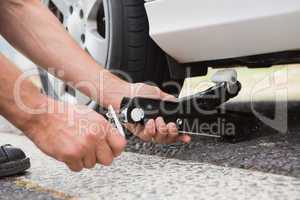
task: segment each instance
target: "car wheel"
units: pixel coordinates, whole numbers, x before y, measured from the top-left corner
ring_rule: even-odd
[[[144,0],[92,0],[86,1],[82,0],[78,1],[64,0],[45,0],[43,1],[62,23],[66,29],[78,43],[85,50],[100,64],[124,78],[124,72],[130,78],[132,82],[151,82],[161,87],[164,82],[169,80],[169,73],[165,56],[159,47],[150,39],[149,34],[148,20],[144,6]],[[45,91],[48,95],[58,99],[66,100],[75,103],[95,106],[95,103],[81,93],[70,88],[53,76],[44,71],[40,71],[41,80]]]

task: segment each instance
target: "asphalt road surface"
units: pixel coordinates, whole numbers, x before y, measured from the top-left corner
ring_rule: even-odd
[[[8,142],[22,147],[32,157],[32,167],[29,173],[19,177],[5,179],[0,181],[0,199],[108,199],[299,199],[300,195],[300,179],[294,177],[284,176],[247,170],[216,166],[203,163],[164,158],[156,156],[143,155],[125,152],[119,159],[115,161],[112,167],[103,167],[99,166],[95,169],[90,171],[84,171],[80,173],[71,173],[65,166],[58,162],[45,156],[30,143],[25,137],[8,134],[4,134],[0,137]]]
[[[240,122],[237,126],[241,126],[243,134],[247,135],[242,141],[233,143],[226,141],[221,141],[218,139],[213,139],[202,137],[194,137],[192,143],[188,145],[179,144],[173,145],[159,145],[151,143],[144,143],[134,137],[129,140],[128,150],[138,153],[154,155],[158,155],[166,157],[212,164],[227,167],[233,167],[284,175],[300,178],[300,123],[299,125],[300,114],[298,111],[300,107],[299,103],[295,102],[289,102],[288,107],[288,129],[287,133],[281,133],[260,122],[256,117],[246,118],[241,117]],[[274,104],[266,103],[256,103],[256,106],[262,108],[260,112],[267,116],[271,114]],[[249,104],[246,103],[230,105],[229,109],[243,110],[245,111],[249,110]]]
[[[299,105],[294,103],[289,105],[289,130],[287,134],[281,134],[261,124],[249,124],[256,127],[254,136],[240,142],[234,143],[198,137],[194,137],[192,143],[188,145],[179,144],[171,145],[157,145],[150,143],[144,143],[134,137],[130,137],[127,152],[114,162],[112,167],[98,167],[90,171],[85,171],[76,174],[69,171],[66,166],[42,154],[32,143],[13,128],[2,121],[0,127],[0,143],[11,143],[23,148],[32,159],[32,167],[28,173],[15,177],[0,180],[0,199],[114,199],[296,199],[300,199],[300,139],[297,109]]]

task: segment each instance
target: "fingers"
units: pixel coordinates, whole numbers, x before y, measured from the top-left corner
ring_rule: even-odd
[[[156,133],[155,121],[152,119],[148,121],[145,126],[144,126],[140,124],[137,125],[133,124],[126,124],[126,128],[132,133],[136,136],[143,140],[143,141],[150,142],[155,135]]]
[[[96,135],[86,135],[86,144],[84,153],[82,159],[79,159],[80,154],[77,159],[73,160],[73,162],[70,162],[68,165],[71,170],[76,172],[80,171],[84,168],[90,169],[94,167],[98,163],[103,165],[108,166],[112,164],[113,160],[116,156],[119,156],[124,149],[126,144],[126,140],[118,133],[117,129],[110,127],[107,131],[107,135],[103,138],[102,134]]]
[[[89,169],[90,169],[94,168],[97,162],[96,156],[94,152],[92,153],[91,154],[91,155],[86,156],[83,161],[84,168]]]
[[[146,123],[145,127],[141,126],[143,125],[138,125],[137,129],[139,132],[138,136],[143,140],[147,142],[153,141],[152,140],[152,138],[155,137],[156,133],[155,121],[152,119],[150,120]]]
[[[162,117],[159,117],[155,120],[151,119],[146,123],[145,127],[141,125],[128,124],[127,123],[126,128],[141,139],[146,142],[150,142],[153,138],[157,143],[162,144],[170,144],[178,142],[189,143],[191,140],[190,136],[186,135],[179,135],[178,130],[178,129],[175,123],[168,123],[167,125]]]
[[[126,146],[127,142],[125,138],[121,135],[120,134],[116,128],[111,127],[109,131],[108,130],[107,138],[107,142],[109,146],[110,147],[114,157],[118,157],[124,150]]]
[[[175,123],[170,123],[166,124],[163,119],[162,117],[158,117],[155,122],[156,122],[156,136],[154,137],[156,142],[162,144],[170,144],[178,142],[188,143],[191,141],[191,137],[187,135],[179,135],[178,129]]]
[[[168,128],[162,117],[158,117],[155,121],[156,125],[156,128],[157,132],[154,138],[156,142],[161,144],[166,143],[166,142],[168,135]]]
[[[66,163],[70,170],[74,172],[78,172],[82,171],[82,170],[84,167],[82,161],[76,161],[78,162]]]
[[[142,133],[146,136],[144,137],[148,137],[148,140],[151,141],[154,136],[155,138],[156,132],[156,128],[155,121],[152,119],[151,119],[146,123],[144,132]]]
[[[178,141],[180,141],[187,144],[191,142],[191,137],[187,135],[181,135],[183,136],[179,136]]]
[[[186,135],[182,136],[179,136],[178,129],[175,123],[170,123],[166,124],[163,119],[163,118],[160,117],[156,119],[156,123],[157,131],[155,139],[156,142],[162,144],[170,144],[178,142],[178,141],[186,143],[189,143],[191,139],[190,137]]]
[[[169,134],[167,138],[167,141],[165,142],[170,143],[174,143],[178,141],[178,131],[177,127],[175,123],[170,123],[168,124],[167,125],[167,126]]]
[[[176,97],[167,93],[166,93],[162,91],[161,90],[160,97],[162,100],[176,101]]]
[[[113,127],[110,123],[106,121],[102,121],[102,125],[104,128],[99,133],[95,139],[97,140],[96,152],[96,156],[97,162],[103,165],[107,166],[112,164],[114,158],[118,156],[123,152],[125,147],[127,143],[125,138],[121,135],[120,134],[117,129]]]
[[[96,154],[97,162],[103,165],[108,166],[112,164],[114,157],[114,155],[111,149],[107,143],[106,144],[105,140],[100,140],[102,141],[98,142],[98,145],[96,149]]]
[[[92,150],[91,148],[89,152],[88,150],[88,152],[85,156],[83,160],[83,164],[84,168],[89,169],[90,169],[94,168],[97,162],[97,159],[96,154],[94,150],[94,148],[92,148]]]
[[[133,134],[136,136],[141,137],[140,135],[144,129],[144,127],[139,124],[135,125],[137,124],[132,124],[128,123],[125,125],[128,130]]]
[[[66,157],[64,158],[66,159],[61,161],[65,162],[70,169],[75,172],[79,172],[85,168],[90,169],[94,168],[97,162],[96,147],[95,141],[91,143],[91,141],[93,137],[89,136],[89,137],[82,138],[82,142],[75,147],[73,147],[73,151],[70,150]],[[105,157],[106,153],[106,151],[103,157],[103,155],[99,156],[99,163],[104,163],[104,164],[112,162],[110,158]]]

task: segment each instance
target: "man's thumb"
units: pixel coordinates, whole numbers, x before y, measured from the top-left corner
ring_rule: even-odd
[[[176,101],[177,98],[174,96],[164,92],[161,92],[160,96],[162,100],[172,101]]]

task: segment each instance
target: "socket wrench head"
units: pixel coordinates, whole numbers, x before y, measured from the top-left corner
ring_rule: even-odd
[[[237,73],[235,69],[224,69],[226,70],[221,70],[216,72],[212,77],[211,79],[212,81],[213,82],[217,84],[224,83],[226,83],[227,87],[227,89],[228,93],[232,94],[236,94],[238,92],[239,88],[238,82],[237,79]]]

